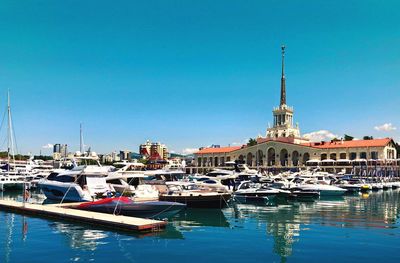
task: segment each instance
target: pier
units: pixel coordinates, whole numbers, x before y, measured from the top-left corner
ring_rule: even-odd
[[[168,222],[162,221],[116,215],[107,214],[88,211],[79,210],[66,207],[61,207],[54,205],[45,205],[25,203],[9,200],[0,200],[0,209],[23,214],[53,218],[78,222],[86,224],[95,225],[124,231],[143,232],[155,232],[165,228]]]

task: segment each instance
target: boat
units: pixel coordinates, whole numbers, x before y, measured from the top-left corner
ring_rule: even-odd
[[[11,190],[21,190],[23,189],[24,181],[20,176],[11,175],[1,174],[0,177],[0,191]]]
[[[248,202],[246,201],[271,201],[275,199],[277,195],[281,194],[281,190],[276,189],[269,187],[265,184],[258,183],[254,183],[250,181],[244,181],[239,185],[238,190],[235,191],[233,196],[235,200]]]
[[[50,174],[47,178],[43,179],[38,182],[38,186],[49,200],[80,202],[87,201],[91,201],[98,196],[104,196],[109,192],[114,192],[114,189],[106,183],[105,178],[108,174],[103,172],[102,166],[97,168],[92,166],[79,166],[70,170],[62,171],[64,170],[59,170]]]
[[[173,202],[158,201],[136,202],[129,198],[120,196],[122,197],[105,198],[97,201],[83,203],[76,207],[76,209],[111,214],[145,218],[161,219],[168,218],[173,216],[181,211],[186,208],[185,204]]]
[[[319,184],[312,180],[306,180],[301,183],[296,185],[293,189],[293,190],[308,191],[318,191],[320,194],[320,196],[339,196],[344,194],[347,190],[333,185]]]
[[[162,201],[179,202],[187,205],[187,207],[198,208],[222,208],[226,206],[228,202],[231,197],[231,193],[221,193],[201,190],[195,183],[189,182],[166,182],[167,192],[160,194],[159,200]]]

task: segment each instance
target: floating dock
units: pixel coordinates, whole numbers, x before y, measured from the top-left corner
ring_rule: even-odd
[[[87,224],[95,225],[119,230],[139,232],[155,232],[165,228],[167,223],[168,222],[148,219],[101,213],[79,210],[66,207],[61,207],[53,205],[46,205],[25,203],[9,200],[0,200],[0,209],[23,214],[30,214],[36,216],[40,216],[72,221]]]

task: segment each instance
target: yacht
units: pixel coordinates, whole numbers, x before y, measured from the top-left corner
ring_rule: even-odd
[[[39,181],[38,186],[49,200],[74,201],[72,202],[92,201],[95,197],[104,196],[109,192],[114,192],[114,189],[107,184],[105,178],[107,177],[110,167],[105,167],[93,165],[89,165],[87,166],[77,166],[70,170],[56,170],[46,178]]]
[[[274,199],[277,195],[281,194],[284,190],[280,190],[269,187],[266,184],[254,183],[251,181],[244,181],[239,185],[237,190],[234,193],[234,199],[240,201],[270,201]]]
[[[321,184],[314,180],[306,179],[308,180],[304,180],[292,187],[293,190],[297,190],[309,192],[310,191],[318,191],[320,194],[320,196],[338,196],[343,195],[346,191],[347,190],[333,185]]]
[[[166,184],[168,191],[160,194],[159,201],[166,201],[182,203],[187,205],[187,207],[200,208],[222,208],[228,205],[227,203],[231,197],[231,193],[219,193],[210,191],[206,191],[199,188],[195,183],[189,182],[170,182],[166,182]]]
[[[0,191],[11,190],[22,190],[25,182],[24,179],[19,176],[14,175],[0,174]]]

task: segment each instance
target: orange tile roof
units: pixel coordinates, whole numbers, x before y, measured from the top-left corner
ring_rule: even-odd
[[[221,153],[228,153],[242,148],[242,146],[231,146],[233,147],[229,147],[211,148],[205,148],[195,153],[196,154],[204,154]]]
[[[346,148],[367,147],[384,147],[388,145],[392,140],[391,138],[385,138],[381,139],[363,140],[341,141],[336,141],[311,143],[301,144],[304,145],[322,149],[342,148]]]

